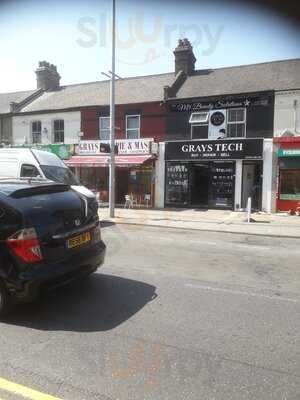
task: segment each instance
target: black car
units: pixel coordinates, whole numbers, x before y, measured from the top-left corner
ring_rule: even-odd
[[[95,271],[104,261],[106,247],[102,240],[98,215],[98,205],[95,199],[89,199],[72,190],[68,185],[53,183],[49,181],[43,181],[6,180],[0,182],[0,315],[4,315],[10,308],[11,304],[32,301],[42,289],[50,289],[68,282],[76,278],[87,275]]]

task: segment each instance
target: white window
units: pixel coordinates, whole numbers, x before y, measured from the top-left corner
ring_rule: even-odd
[[[41,143],[41,121],[32,121],[31,124],[31,129],[32,143],[35,144]]]
[[[60,119],[61,120],[54,120],[53,125],[53,135],[54,143],[64,143],[64,120]]]
[[[227,114],[227,137],[245,137],[246,129],[246,110],[243,108],[238,108],[234,109],[228,109]]]
[[[189,122],[191,125],[191,139],[207,139],[208,137],[208,126],[209,112],[195,112],[190,115]]]
[[[109,140],[110,138],[110,117],[106,117],[108,116],[104,117],[100,117],[99,122],[99,134],[100,140]]]
[[[208,123],[209,112],[195,112],[191,114],[189,121],[191,124],[198,123]]]
[[[126,138],[129,139],[136,139],[140,138],[140,115],[126,115]]]

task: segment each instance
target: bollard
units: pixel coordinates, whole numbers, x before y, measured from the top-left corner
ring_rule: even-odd
[[[251,197],[248,197],[247,206],[247,222],[250,223],[251,221],[251,215],[252,201]]]

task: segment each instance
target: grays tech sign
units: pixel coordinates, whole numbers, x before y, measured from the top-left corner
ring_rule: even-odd
[[[166,160],[184,160],[189,161],[196,160],[227,160],[250,159],[262,159],[263,153],[263,139],[224,139],[220,140],[202,140],[176,141],[166,142],[165,157]]]

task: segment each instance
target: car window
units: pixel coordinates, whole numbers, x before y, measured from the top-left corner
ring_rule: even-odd
[[[49,165],[41,165],[41,168],[46,178],[55,182],[57,182],[69,185],[79,185],[79,183],[76,177],[71,171],[69,168],[65,167],[61,167]]]
[[[21,168],[21,177],[36,177],[40,176],[40,174],[38,170],[34,165],[24,164],[23,164]]]
[[[20,223],[20,215],[16,212],[11,209],[1,202],[0,203],[0,227],[1,225],[0,234],[0,240],[2,240],[6,238],[8,232],[11,231],[15,231]]]

